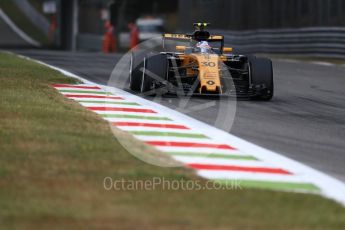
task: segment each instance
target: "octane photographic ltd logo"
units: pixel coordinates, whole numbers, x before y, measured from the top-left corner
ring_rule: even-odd
[[[123,55],[117,63],[112,72],[108,83],[109,89],[115,89],[115,93],[126,98],[126,103],[119,102],[126,112],[109,110],[105,112],[111,115],[110,123],[112,130],[117,139],[128,152],[145,162],[154,165],[164,167],[179,167],[186,164],[178,158],[199,157],[206,157],[215,154],[227,154],[225,149],[211,148],[215,146],[223,144],[208,130],[211,125],[228,133],[233,125],[236,111],[236,98],[217,94],[213,95],[200,95],[200,81],[198,77],[193,78],[187,74],[188,70],[199,74],[198,65],[192,64],[182,64],[183,52],[177,52],[176,48],[182,44],[175,41],[165,42],[163,50],[161,36],[143,42],[133,49]],[[168,55],[164,55],[168,64],[163,76],[158,76],[145,62],[152,56],[162,55],[168,53]],[[219,74],[222,78],[222,87],[234,90],[230,72],[223,62],[219,61]],[[202,54],[207,58],[216,58],[215,53]],[[214,79],[206,79],[206,84],[215,85]],[[151,79],[149,87],[143,90],[147,86],[147,82],[143,82],[145,77]],[[138,86],[137,90],[133,90],[133,82],[131,88],[130,81],[134,81]],[[158,62],[151,62],[149,66],[162,65]],[[134,76],[133,72],[134,68],[137,72]],[[136,60],[132,61],[135,55]]]

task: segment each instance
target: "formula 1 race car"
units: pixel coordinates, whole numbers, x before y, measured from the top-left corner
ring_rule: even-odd
[[[194,23],[195,30],[193,34],[163,34],[163,46],[164,52],[153,53],[149,53],[132,52],[130,61],[129,80],[129,88],[133,91],[142,93],[148,95],[152,95],[158,92],[173,93],[188,95],[221,95],[243,97],[264,100],[270,100],[273,96],[274,87],[273,84],[273,74],[272,63],[269,59],[243,55],[233,54],[231,47],[224,47],[224,37],[220,35],[212,35],[205,30],[209,23]],[[188,42],[188,45],[174,45],[174,50],[169,52],[166,48],[166,44],[168,40]]]

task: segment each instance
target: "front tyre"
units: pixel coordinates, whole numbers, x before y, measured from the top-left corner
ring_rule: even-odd
[[[142,59],[144,58],[144,55],[145,54],[132,52],[131,55],[130,59],[129,74],[129,86],[130,90],[137,92],[140,92],[142,79],[143,63]]]
[[[250,67],[251,81],[251,85],[255,93],[254,99],[267,101],[272,99],[274,92],[273,71],[272,62],[270,59],[264,58],[251,58],[249,59]]]
[[[168,62],[166,54],[158,54],[156,55],[148,56],[144,58],[143,65],[143,72],[141,81],[141,85],[140,89],[141,93],[145,93],[148,95],[154,95],[155,93],[156,85],[160,84],[161,83],[166,79],[167,71],[167,64]]]

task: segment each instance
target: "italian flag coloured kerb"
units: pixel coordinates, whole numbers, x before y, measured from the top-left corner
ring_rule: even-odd
[[[148,108],[135,101],[128,99],[121,95],[115,95],[104,90],[98,86],[85,84],[79,85],[55,84],[54,87],[67,98],[75,100],[85,107],[101,116],[119,129],[129,132],[137,139],[156,148],[162,152],[170,156],[176,160],[197,171],[197,174],[205,178],[214,180],[220,183],[227,184],[234,180],[240,181],[241,186],[247,187],[293,191],[319,193],[320,189],[300,171],[292,171],[286,168],[282,164],[269,162],[259,157],[258,154],[253,154],[232,146],[231,141],[225,143],[215,137],[211,137],[197,129],[189,127],[185,122],[172,119],[167,114],[163,114],[151,108]]]

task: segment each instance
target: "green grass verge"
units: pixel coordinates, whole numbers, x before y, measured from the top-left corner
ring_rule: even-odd
[[[1,1],[0,2],[0,7],[15,24],[24,32],[29,36],[35,40],[39,42],[44,46],[49,45],[48,37],[39,29],[29,21],[27,17],[21,12],[13,1],[7,0],[3,0]]]
[[[151,180],[158,177],[167,180],[198,180],[189,170],[181,168],[170,169],[151,166],[140,161],[127,152],[114,137],[108,124],[99,117],[73,102],[66,99],[48,85],[52,83],[74,83],[73,79],[68,78],[55,71],[26,60],[20,59],[12,55],[0,53],[0,184],[0,225],[2,229],[170,229],[345,229],[345,209],[334,202],[314,195],[286,193],[251,189],[235,190],[203,190],[199,191],[165,190],[161,187],[150,191],[137,190],[133,191],[108,191],[103,188],[104,177],[111,177],[115,179]]]

